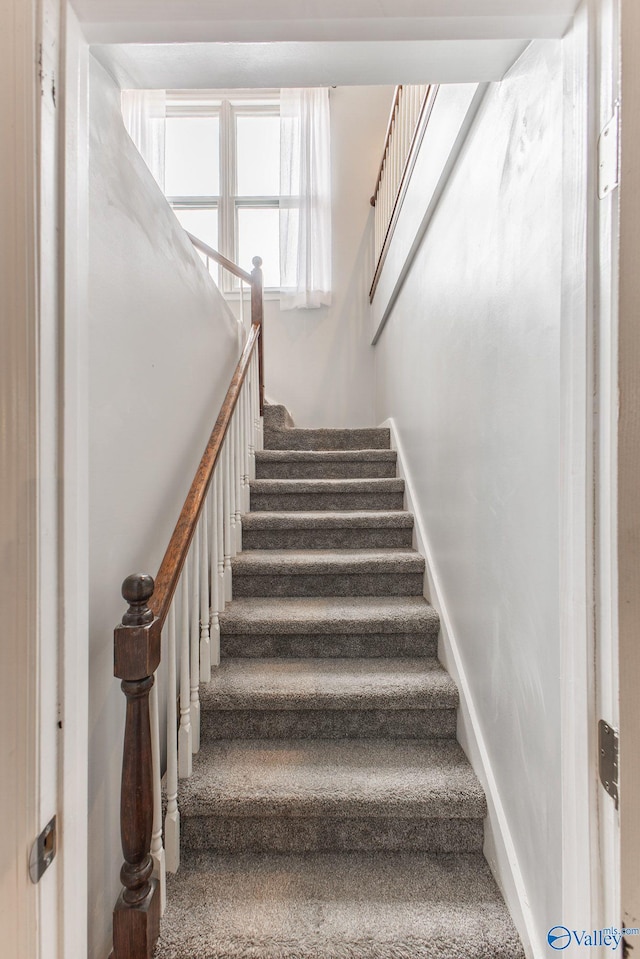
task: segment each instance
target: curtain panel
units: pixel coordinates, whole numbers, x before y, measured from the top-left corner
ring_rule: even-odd
[[[121,106],[125,127],[160,187],[164,193],[165,167],[165,132],[166,94],[164,90],[123,90],[121,96]]]
[[[281,132],[280,235],[281,309],[310,309],[331,305],[331,194],[329,92],[327,88],[299,89],[282,89],[280,102]]]

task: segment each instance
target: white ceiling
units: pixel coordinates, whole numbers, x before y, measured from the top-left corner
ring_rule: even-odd
[[[72,0],[94,53],[123,86],[174,88],[341,85],[500,80],[531,39],[561,37],[570,23],[578,0],[270,0],[269,4],[261,0]]]
[[[367,41],[363,42],[226,44],[103,45],[92,48],[94,54],[122,87],[174,89],[355,85],[439,82],[475,82],[500,79],[526,46],[526,41]]]
[[[268,0],[107,0],[72,0],[90,42],[100,43],[217,41],[222,42],[256,42],[278,40],[354,40],[411,39],[415,40],[472,39],[527,39],[562,36],[577,5],[577,0]]]

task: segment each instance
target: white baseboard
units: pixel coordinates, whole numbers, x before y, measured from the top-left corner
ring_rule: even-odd
[[[398,475],[405,480],[406,507],[414,515],[414,546],[424,556],[426,564],[425,595],[439,614],[441,627],[438,649],[439,658],[458,686],[460,697],[457,728],[458,739],[486,793],[488,813],[485,823],[484,855],[500,889],[522,941],[527,959],[544,959],[546,953],[532,914],[524,881],[505,812],[498,791],[483,733],[471,693],[462,658],[445,601],[433,555],[402,446],[394,421],[392,417],[379,425],[390,429],[391,445],[398,455]]]

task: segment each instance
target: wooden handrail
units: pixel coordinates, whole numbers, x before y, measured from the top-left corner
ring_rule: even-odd
[[[159,932],[160,894],[153,872],[151,845],[153,822],[153,765],[150,714],[150,700],[155,674],[161,659],[161,633],[180,579],[213,476],[256,348],[258,352],[258,387],[261,414],[264,391],[262,345],[263,340],[262,259],[255,257],[250,275],[197,239],[190,237],[195,245],[237,276],[251,284],[251,329],[155,580],[149,575],[137,573],[126,578],[121,593],[130,606],[114,632],[114,675],[122,680],[122,688],[127,700],[122,772],[120,825],[124,861],[121,873],[122,889],[113,913],[113,959],[151,959]]]
[[[260,322],[254,322],[213,429],[197,470],[158,572],[153,593],[149,601],[149,607],[159,621],[160,629],[164,625],[188,552],[213,472],[218,461],[227,430],[237,403],[241,388],[247,373],[254,348],[260,337],[262,327]]]
[[[377,193],[383,173],[389,141],[391,136],[395,114],[398,108],[400,99],[402,92],[402,85],[397,85],[395,90],[383,145],[382,156],[373,193],[370,200],[371,206],[375,206]]]
[[[194,246],[202,252],[208,257],[222,266],[234,275],[249,284],[252,284],[252,275],[224,256],[194,235],[186,231],[189,238]]]

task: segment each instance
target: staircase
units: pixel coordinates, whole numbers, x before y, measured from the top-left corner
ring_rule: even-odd
[[[233,561],[233,601],[221,615],[222,661],[210,684],[201,687],[201,750],[194,760],[193,776],[180,783],[182,866],[168,881],[168,902],[156,954],[161,959],[524,959],[522,946],[482,854],[485,795],[455,738],[458,689],[436,658],[438,615],[423,597],[424,559],[412,549],[412,517],[403,510],[403,481],[396,478],[396,454],[390,450],[388,429],[308,430],[295,429],[284,407],[265,407],[265,449],[256,454],[257,479],[251,484],[251,512],[243,518],[243,550]]]

